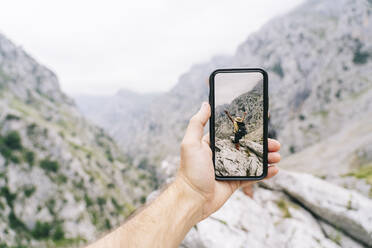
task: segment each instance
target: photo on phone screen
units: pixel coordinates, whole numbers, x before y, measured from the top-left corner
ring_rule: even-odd
[[[267,95],[264,94],[267,86],[267,81],[266,74],[259,70],[250,69],[244,70],[237,70],[218,70],[213,73],[211,77],[212,102],[214,106],[212,108],[213,124],[212,136],[214,161],[216,178],[260,178],[264,176],[266,172],[265,167],[267,164],[266,158],[267,151],[263,148],[267,142],[265,139],[267,131],[265,127],[266,123],[265,113],[267,113]]]

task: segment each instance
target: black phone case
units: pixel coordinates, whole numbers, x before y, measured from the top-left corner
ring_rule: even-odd
[[[260,68],[234,68],[230,69],[218,69],[212,72],[209,78],[209,86],[210,90],[209,97],[209,102],[211,107],[210,128],[210,145],[212,152],[212,156],[214,167],[215,165],[215,131],[214,133],[215,125],[215,116],[214,112],[215,108],[214,103],[214,78],[216,74],[221,73],[227,73],[258,72],[263,75],[263,96],[264,100],[263,126],[264,124],[263,131],[263,174],[260,176],[254,176],[250,177],[242,176],[234,176],[222,177],[215,175],[215,180],[259,180],[264,178],[267,176],[268,166],[267,156],[268,152],[267,136],[268,130],[268,106],[269,102],[268,97],[268,75],[266,71]]]

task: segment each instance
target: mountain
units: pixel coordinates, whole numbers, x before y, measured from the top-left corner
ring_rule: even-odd
[[[211,72],[217,68],[248,67],[261,67],[268,71],[269,76],[270,118],[269,133],[282,143],[281,153],[284,158],[280,165],[283,169],[275,179],[260,183],[252,200],[237,192],[222,209],[192,229],[181,246],[186,247],[244,247],[248,244],[252,247],[372,247],[371,218],[370,214],[372,191],[372,69],[372,1],[358,0],[308,0],[287,14],[273,19],[256,32],[248,36],[232,56],[216,56],[206,63],[196,65],[180,77],[176,85],[168,92],[154,98],[145,109],[146,119],[129,134],[114,137],[120,143],[129,138],[132,142],[125,149],[131,155],[142,156],[146,164],[157,164],[159,180],[168,181],[177,169],[179,146],[189,119],[198,109],[201,101],[207,100],[208,90],[206,82]],[[112,123],[103,127],[109,131],[122,123]],[[135,102],[142,101],[138,97]]]
[[[209,72],[220,65],[218,61],[225,61],[224,58],[215,58],[216,64],[208,65],[210,69],[206,70],[204,65],[197,65],[192,68],[192,72],[181,75],[178,84],[170,91],[154,97],[146,107],[136,111],[133,116],[135,119],[130,119],[127,114],[120,115],[121,122],[112,122],[108,123],[95,119],[94,114],[84,111],[86,107],[81,104],[80,96],[75,97],[79,108],[87,117],[108,131],[130,156],[135,158],[141,165],[159,165],[164,158],[171,154],[177,154],[179,151],[179,143],[182,138],[189,119],[195,112],[200,107],[201,99],[206,99],[208,92],[206,81],[209,75]],[[127,102],[128,98],[126,97],[121,101],[126,102],[126,105],[122,105],[123,110],[133,105],[138,106],[143,100],[139,97]],[[117,132],[112,130],[119,130],[122,125],[128,122],[135,122],[139,125],[132,126],[131,132]],[[113,118],[117,114],[112,113],[110,109],[106,109],[105,114],[109,118]],[[101,111],[100,104],[95,104],[97,111]],[[202,78],[197,78],[202,74]],[[117,98],[117,95],[112,98]],[[140,119],[140,122],[135,121]]]
[[[351,122],[371,113],[371,64],[372,58],[371,35],[371,4],[363,0],[340,0],[336,6],[333,1],[311,0],[306,2],[286,15],[272,20],[255,33],[250,35],[238,48],[233,56],[222,56],[213,58],[209,62],[193,66],[189,71],[181,76],[175,87],[168,92],[154,98],[144,110],[138,112],[138,118],[142,120],[141,113],[146,113],[146,118],[129,133],[124,133],[114,136],[119,143],[125,145],[125,150],[132,154],[144,154],[158,164],[166,156],[167,152],[178,153],[177,145],[182,137],[189,118],[197,109],[202,100],[207,100],[208,89],[206,82],[210,73],[216,68],[233,67],[262,67],[269,72],[269,92],[270,98],[271,130],[282,142],[282,153],[288,155],[300,151],[340,131]],[[117,129],[122,123],[105,123],[97,122],[109,131]],[[141,98],[136,98],[132,104],[141,103]],[[109,116],[114,114],[107,110]],[[128,146],[128,140],[132,141]]]
[[[110,130],[111,137],[119,137],[126,136],[126,139],[123,139],[121,143],[126,147],[130,147],[132,139],[130,135],[134,132],[127,130],[136,130],[138,126],[142,126],[142,123],[146,121],[147,109],[155,98],[160,95],[155,93],[141,94],[127,90],[120,90],[113,97],[103,96],[97,96],[81,95],[75,96],[76,104],[80,107],[82,112],[86,114],[87,117],[94,122],[99,123],[101,126],[108,127],[114,123],[121,123],[121,125],[117,125]]]
[[[0,247],[43,247],[76,246],[96,238],[98,234],[119,224],[141,204],[145,201],[146,195],[156,186],[149,172],[134,167],[130,159],[123,154],[113,140],[104,131],[85,120],[78,111],[73,101],[60,90],[57,77],[53,72],[38,63],[22,49],[0,34]]]

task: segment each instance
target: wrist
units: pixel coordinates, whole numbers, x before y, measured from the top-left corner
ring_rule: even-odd
[[[195,225],[196,223],[200,221],[204,218],[203,207],[206,202],[206,198],[199,192],[194,188],[187,178],[182,175],[178,175],[174,181],[171,186],[170,186],[177,196],[178,205],[182,204],[185,211],[189,212],[189,219],[191,223],[191,226]]]
[[[203,213],[203,205],[204,203],[202,195],[198,194],[187,183],[184,178],[178,176],[151,204],[149,204],[146,208],[127,223],[124,227],[125,228],[124,233],[132,233],[139,234],[136,236],[131,235],[123,237],[122,244],[128,244],[128,239],[133,240],[141,239],[142,247],[178,247],[190,229],[202,219]]]

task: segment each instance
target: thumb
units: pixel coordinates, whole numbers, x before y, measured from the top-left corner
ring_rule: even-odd
[[[208,121],[209,118],[211,114],[211,111],[209,103],[205,102],[203,102],[199,111],[190,119],[186,132],[183,142],[188,144],[191,143],[191,144],[200,143],[201,140],[203,136],[203,131],[204,127]]]

